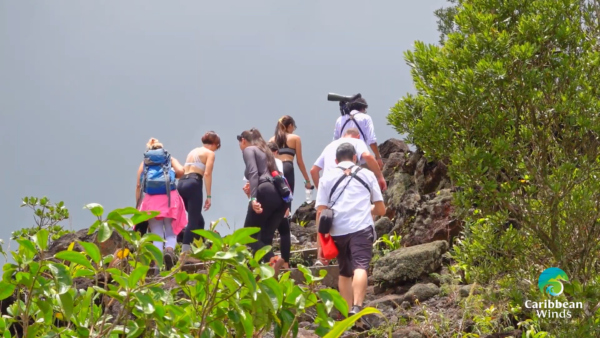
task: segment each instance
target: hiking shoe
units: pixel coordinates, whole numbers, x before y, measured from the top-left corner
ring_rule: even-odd
[[[355,322],[354,327],[357,331],[366,331],[371,330],[372,326],[368,321],[365,316],[363,316]],[[362,306],[354,305],[351,310],[348,314],[349,317],[358,313],[362,310]]]
[[[165,269],[168,271],[170,271],[176,263],[177,261],[177,259],[173,251],[174,250],[166,250],[164,256]]]

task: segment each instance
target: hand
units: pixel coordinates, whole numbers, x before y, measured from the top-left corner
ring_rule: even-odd
[[[313,187],[310,181],[306,181],[305,184],[305,188],[308,189],[313,189]]]
[[[260,203],[255,200],[252,200],[251,204],[253,209],[256,212],[254,213],[260,214],[264,211],[263,210]]]
[[[383,168],[383,162],[381,158],[377,158],[376,160],[378,165],[379,165],[380,170],[384,169]]]
[[[204,211],[208,211],[210,209],[211,205],[211,198],[207,198],[204,205]]]
[[[287,207],[284,217],[287,217],[285,218],[289,217],[290,213],[290,209],[288,208]]]
[[[324,258],[322,253],[322,249],[319,245],[317,254],[317,258],[323,265],[327,265],[329,264],[329,260]],[[325,236],[329,236],[328,234]]]
[[[387,190],[387,185],[384,177],[382,176],[383,177],[378,178],[378,183],[380,187],[382,192],[386,190]]]
[[[244,193],[248,196],[246,197],[250,197],[250,185],[248,181],[244,186],[243,189]]]

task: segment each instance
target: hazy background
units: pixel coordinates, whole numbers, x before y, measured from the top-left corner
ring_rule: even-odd
[[[405,93],[413,91],[409,70],[403,59],[403,51],[413,48],[414,39],[437,44],[438,36],[433,11],[447,4],[441,0],[417,1],[396,0],[364,1],[165,1],[20,1],[0,0],[0,135],[3,163],[0,178],[0,211],[3,217],[0,238],[8,239],[12,231],[33,224],[31,212],[19,207],[23,196],[47,196],[54,202],[63,200],[71,213],[71,224],[74,229],[88,227],[93,221],[92,215],[81,207],[90,202],[102,203],[106,210],[134,205],[136,172],[149,137],[157,137],[172,154],[182,162],[192,148],[201,145],[200,137],[208,130],[215,130],[222,138],[222,149],[217,152],[212,194],[212,208],[204,214],[207,222],[224,216],[238,228],[243,226],[247,200],[241,189],[244,164],[235,136],[245,129],[257,127],[267,139],[273,134],[277,120],[287,113],[295,118],[302,138],[307,171],[332,137],[334,122],[339,115],[338,104],[325,101],[328,91],[350,95],[359,92],[367,99],[379,142],[399,135],[387,124],[386,117],[391,106]],[[297,197],[293,207],[299,206],[304,198],[301,174],[296,165]],[[230,231],[220,226],[222,234]]]

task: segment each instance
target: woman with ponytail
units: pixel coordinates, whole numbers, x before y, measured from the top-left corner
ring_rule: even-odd
[[[278,170],[273,154],[258,130],[254,128],[243,132],[237,137],[245,164],[244,176],[249,182],[249,188],[247,194],[249,198],[249,204],[245,221],[244,227],[260,227],[260,232],[254,236],[257,242],[251,243],[250,247],[255,252],[263,247],[272,245],[274,235],[280,224],[287,210],[287,205],[281,197],[272,180],[272,172]],[[272,263],[276,276],[285,263],[284,259],[275,256],[270,250],[263,258],[263,261]]]
[[[269,140],[275,143],[279,148],[278,157],[283,163],[284,175],[288,182],[293,194],[295,186],[294,168],[293,161],[295,156],[300,170],[304,178],[304,187],[307,189],[313,189],[303,158],[301,140],[298,135],[293,134],[296,128],[295,120],[290,115],[285,115],[278,120],[274,136]]]

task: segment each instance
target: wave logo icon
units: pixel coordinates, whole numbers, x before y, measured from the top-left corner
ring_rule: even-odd
[[[562,269],[555,267],[550,267],[542,272],[539,278],[538,282],[538,286],[541,292],[548,295],[554,296],[558,296],[562,294],[564,290],[564,286],[562,282],[568,282],[569,280],[567,275]]]

